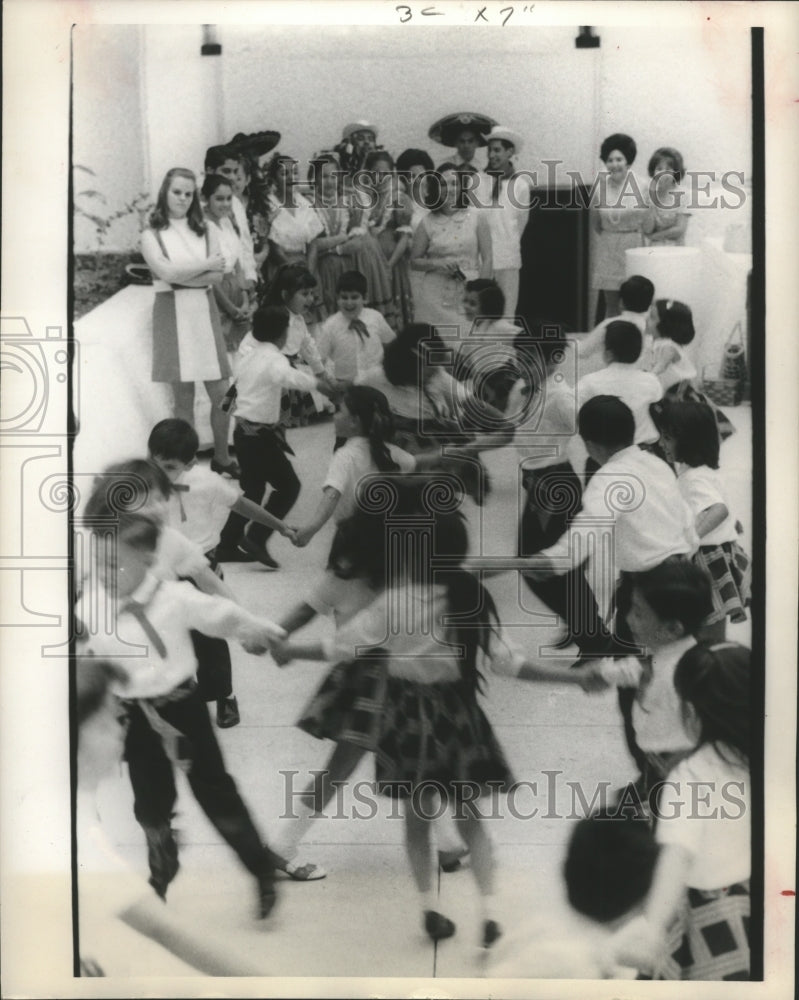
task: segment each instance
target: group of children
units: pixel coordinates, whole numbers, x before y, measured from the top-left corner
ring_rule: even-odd
[[[479,702],[488,672],[527,681],[575,684],[590,692],[616,686],[627,744],[641,776],[618,800],[635,808],[634,827],[623,809],[585,820],[571,840],[564,874],[573,907],[605,924],[636,916],[611,938],[613,962],[659,978],[746,978],[748,971],[749,786],[748,771],[749,653],[725,638],[725,620],[742,621],[749,598],[749,565],[718,473],[720,440],[718,413],[690,385],[694,372],[684,348],[695,336],[688,307],[659,299],[647,278],[629,278],[621,290],[625,311],[579,343],[580,357],[603,350],[605,367],[570,384],[564,374],[576,343],[561,336],[531,335],[506,323],[501,290],[488,280],[467,283],[474,341],[497,340],[487,357],[464,341],[447,388],[453,409],[476,399],[483,423],[452,443],[412,454],[392,442],[396,412],[369,374],[380,368],[388,386],[403,388],[390,356],[404,357],[417,373],[419,405],[431,403],[430,357],[421,340],[445,347],[433,330],[393,332],[365,302],[365,278],[349,271],[338,278],[338,309],[312,338],[303,317],[315,278],[300,265],[283,268],[241,344],[230,404],[241,486],[197,464],[198,434],[182,419],[163,420],[149,436],[149,457],[114,467],[100,477],[82,518],[90,532],[115,527],[115,546],[86,579],[78,612],[88,653],[123,667],[110,686],[126,710],[125,752],[138,820],[147,838],[151,885],[163,899],[179,865],[171,823],[176,797],[171,755],[188,755],[188,782],[199,804],[257,881],[259,915],[266,918],[275,902],[274,870],[304,882],[325,877],[317,863],[298,860],[299,844],[316,815],[367,752],[374,753],[377,791],[403,802],[407,851],[427,935],[435,942],[456,933],[455,922],[436,909],[431,831],[434,800],[446,801],[450,817],[436,831],[440,862],[469,854],[482,905],[481,945],[491,949],[502,935],[494,898],[495,860],[478,805],[481,795],[509,789],[515,776]],[[240,721],[231,675],[229,638],[283,666],[301,658],[326,660],[331,668],[301,714],[299,728],[336,746],[304,792],[300,817],[284,821],[272,846],[267,848],[228,772],[203,702],[216,702],[219,727]],[[565,623],[561,650],[574,649],[573,662],[542,657],[532,641],[506,642],[488,585],[467,567],[469,535],[462,511],[434,498],[465,491],[452,456],[468,463],[485,447],[504,445],[515,432],[524,490],[518,545],[524,581]],[[220,563],[239,561],[280,569],[266,545],[274,530],[303,547],[331,519],[336,529],[319,585],[277,623],[243,610],[221,579]],[[287,411],[305,406],[312,390],[335,400],[335,442],[316,511],[302,526],[285,523],[301,489],[285,433]],[[688,822],[690,782],[739,788],[740,814],[724,822]],[[642,869],[619,894],[604,875],[628,849]],[[319,613],[333,617],[334,633],[324,642],[300,642],[294,635]],[[98,602],[116,617],[113,636],[87,626]],[[701,929],[727,921],[734,947],[716,948]],[[391,528],[372,500],[393,496]]]

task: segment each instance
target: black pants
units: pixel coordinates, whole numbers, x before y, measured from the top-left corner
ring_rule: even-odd
[[[293,466],[284,449],[284,442],[275,431],[265,426],[256,434],[246,434],[237,423],[234,433],[234,442],[238,462],[241,470],[240,484],[246,498],[257,504],[262,504],[267,484],[273,487],[268,500],[263,506],[265,510],[277,518],[283,519],[295,503],[300,492],[301,485]],[[248,519],[232,512],[221,534],[221,543],[224,548],[234,547],[240,539]],[[274,530],[254,522],[248,532],[249,538],[258,544],[266,544]]]
[[[228,644],[224,639],[205,635],[192,629],[190,634],[197,663],[197,679],[198,689],[201,699],[207,702],[225,699],[232,695],[232,663]],[[212,570],[216,571],[218,567],[206,552],[206,557]],[[190,578],[181,578],[192,584],[196,588],[196,582]]]
[[[190,758],[188,780],[196,800],[216,829],[236,853],[245,867],[255,876],[265,874],[270,868],[269,855],[231,776],[227,772],[206,706],[194,690],[184,698],[166,703],[156,709],[159,715],[187,739]],[[173,814],[177,796],[172,764],[166,754],[161,737],[151,727],[140,705],[133,701],[129,705],[129,722],[125,750],[134,797],[134,815],[144,828],[168,825]]]
[[[545,469],[532,471],[527,478],[528,495],[520,523],[518,547],[520,556],[533,555],[554,544],[567,530],[570,522],[580,508],[581,495],[580,480],[569,463],[562,463]],[[565,574],[555,575],[543,581],[532,580],[524,575],[524,580],[529,589],[565,622],[572,640],[584,655],[600,655],[606,650],[611,640],[611,636],[601,618],[595,598],[582,567],[576,567]]]

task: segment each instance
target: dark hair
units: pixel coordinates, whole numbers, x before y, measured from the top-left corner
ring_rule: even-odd
[[[192,171],[186,168],[176,167],[170,169],[166,174],[161,184],[156,201],[156,205],[150,215],[149,224],[152,229],[159,230],[168,228],[170,224],[170,217],[167,202],[167,194],[172,180],[177,176],[194,182],[194,194],[186,217],[189,227],[198,235],[205,235],[206,228],[200,203],[196,177]]]
[[[300,290],[313,288],[317,287],[317,280],[311,272],[305,266],[294,264],[284,264],[278,271],[263,300],[263,305],[270,305],[285,306],[292,297]]]
[[[433,171],[434,167],[433,161],[429,154],[424,150],[413,148],[408,148],[398,155],[395,165],[397,172],[410,177],[410,168],[417,165],[422,167],[427,171]]]
[[[650,570],[632,575],[632,586],[639,592],[662,622],[679,622],[687,635],[694,634],[708,615],[712,612],[712,582],[707,572],[686,558],[671,558]]]
[[[205,155],[204,167],[205,173],[212,172],[214,173],[222,167],[227,160],[235,160],[238,164],[242,162],[243,157],[231,147],[227,145],[217,145],[208,148]]]
[[[116,663],[88,656],[78,656],[75,662],[75,702],[77,723],[80,727],[99,711],[106,701],[112,682],[124,685],[127,681],[127,675]]]
[[[155,551],[161,532],[161,526],[152,518],[138,513],[122,513],[117,516],[117,538],[119,543],[124,543],[135,549],[151,553]]]
[[[654,177],[655,169],[657,165],[660,161],[665,161],[669,164],[668,171],[672,176],[676,182],[680,182],[685,176],[685,170],[683,158],[679,151],[671,147],[659,147],[652,155],[649,161],[648,168],[649,177]]]
[[[229,178],[220,174],[210,173],[205,176],[201,190],[202,195],[206,199],[210,198],[213,193],[221,186],[227,186],[233,189],[233,183]]]
[[[635,418],[629,407],[618,396],[600,395],[592,398],[581,406],[578,418],[578,431],[583,440],[602,446],[619,449],[633,444],[635,435]]]
[[[352,563],[348,577],[364,579],[374,591],[384,588],[386,584],[386,540],[384,519],[382,515],[356,507],[355,512],[337,526],[332,543],[328,559],[327,568],[339,576],[341,564],[345,561]]]
[[[286,306],[262,305],[254,312],[252,320],[252,336],[258,342],[265,342],[274,343],[287,331],[290,321],[290,312]]]
[[[637,153],[637,147],[635,141],[628,135],[620,133],[614,133],[606,138],[602,143],[600,149],[600,159],[606,163],[610,155],[614,151],[620,151],[626,160],[629,167],[635,160]]]
[[[264,184],[268,191],[273,191],[281,165],[285,163],[297,163],[296,158],[275,152],[264,169],[263,174]]]
[[[320,186],[323,165],[329,163],[333,164],[337,169],[337,188],[342,188],[344,172],[339,160],[335,153],[331,152],[321,152],[312,158],[309,163],[307,179],[317,190]]]
[[[84,509],[83,517],[87,520],[109,517],[113,518],[120,513],[137,513],[148,501],[153,493],[157,492],[168,498],[172,491],[172,484],[168,477],[155,462],[147,459],[136,459],[110,466],[99,476],[95,477],[91,493]]]
[[[343,400],[351,414],[359,420],[364,434],[368,439],[372,461],[380,472],[397,472],[400,468],[392,458],[387,446],[393,439],[394,427],[393,418],[385,394],[369,386],[353,385],[346,390],[343,396]]]
[[[614,320],[605,328],[604,345],[606,351],[611,354],[614,360],[620,363],[631,364],[638,360],[641,354],[643,343],[643,337],[639,327],[630,322],[622,320]]]
[[[441,211],[446,201],[445,192],[445,183],[443,177],[444,172],[454,172],[456,176],[456,182],[458,186],[458,196],[456,202],[457,208],[461,209],[467,207],[467,199],[464,187],[464,176],[456,164],[448,161],[438,166],[435,171],[427,175],[426,198],[425,206],[433,213]]]
[[[402,386],[419,385],[420,361],[415,351],[409,343],[398,338],[386,345],[383,358],[383,369],[387,379],[393,386]]]
[[[465,282],[465,291],[477,293],[479,301],[479,317],[494,318],[501,318],[505,311],[505,294],[495,280],[479,278]]]
[[[336,283],[336,292],[355,292],[360,293],[362,297],[366,297],[368,290],[368,284],[366,276],[362,272],[355,270],[350,270],[342,273],[339,277]]]
[[[375,168],[375,164],[381,160],[388,162],[392,171],[395,169],[394,161],[391,155],[384,149],[381,148],[372,150],[368,153],[364,162],[364,169],[372,172]]]
[[[196,430],[187,421],[177,418],[168,418],[158,422],[152,430],[148,439],[148,452],[152,458],[176,459],[188,465],[195,458],[199,445],[199,440]]]
[[[620,918],[645,899],[651,886],[659,849],[648,820],[619,811],[602,810],[576,823],[570,838],[564,868],[564,875],[569,903],[578,912],[596,921],[606,923]]]
[[[751,671],[751,654],[749,649],[737,643],[724,642],[715,644],[700,644],[688,650],[677,664],[674,675],[674,686],[681,700],[693,706],[701,726],[699,746],[710,743],[723,758],[723,748],[730,748],[735,755],[748,763],[750,752],[750,721],[752,708]]]
[[[665,400],[662,406],[659,417],[660,429],[674,439],[674,459],[694,468],[707,465],[710,469],[718,469],[721,441],[716,417],[712,407],[705,403],[691,400],[673,401]]]
[[[651,306],[654,297],[655,287],[651,280],[641,275],[633,275],[625,280],[621,285],[619,291],[621,300],[626,308],[630,311],[641,313],[647,312]]]
[[[661,336],[672,340],[682,346],[689,344],[695,338],[695,330],[690,307],[681,302],[672,300],[658,299],[656,305],[658,316],[658,330]]]

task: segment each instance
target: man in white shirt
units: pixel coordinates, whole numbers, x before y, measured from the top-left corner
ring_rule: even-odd
[[[493,277],[502,290],[505,297],[506,317],[515,318],[519,294],[519,276],[521,265],[521,239],[528,220],[532,197],[532,181],[528,174],[515,172],[512,157],[521,152],[523,142],[519,134],[503,126],[495,126],[486,137],[488,148],[488,166],[475,190],[475,204],[487,210],[492,244]]]
[[[486,146],[486,136],[496,123],[493,119],[480,113],[468,112],[460,112],[444,116],[430,127],[428,134],[431,139],[445,146],[453,148],[457,151],[455,156],[448,158],[459,170],[477,173],[478,169],[474,159],[477,148]]]

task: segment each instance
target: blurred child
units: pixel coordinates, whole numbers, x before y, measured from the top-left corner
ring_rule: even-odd
[[[561,913],[553,906],[502,944],[490,969],[491,978],[563,979],[599,979],[622,978],[623,971],[609,947],[615,933],[638,914],[650,888],[657,857],[657,846],[648,821],[620,812],[601,810],[576,823],[569,840],[563,872],[569,908]]]
[[[120,648],[131,648],[122,664],[127,675],[123,695],[128,705],[129,724],[126,741],[126,757],[135,800],[134,812],[147,837],[151,885],[162,899],[178,870],[178,850],[170,824],[177,797],[174,775],[159,732],[162,721],[186,738],[191,757],[187,777],[192,791],[205,814],[258,883],[258,915],[266,918],[275,903],[274,870],[270,857],[231,776],[227,772],[208,714],[195,683],[197,664],[191,640],[191,629],[213,636],[238,638],[250,652],[265,651],[270,640],[283,632],[267,619],[256,617],[229,600],[200,593],[188,583],[158,580],[152,573],[160,528],[154,520],[136,513],[115,513],[112,507],[108,512],[116,527],[116,545],[108,546],[98,564],[97,578],[82,596],[78,617],[84,625],[92,620],[93,608],[113,617],[114,628],[92,628],[87,638],[87,653],[99,657],[118,657]]]
[[[654,832],[661,850],[643,916],[619,933],[612,949],[619,960],[659,979],[720,980],[748,980],[750,976],[749,920],[750,916],[751,828],[749,758],[750,751],[751,671],[749,650],[734,643],[694,646],[681,657],[674,675],[675,695],[679,698],[684,722],[698,742],[696,750],[669,773],[659,801],[660,820]]]
[[[733,622],[744,622],[751,597],[751,562],[737,540],[738,526],[730,511],[719,469],[720,436],[715,416],[711,408],[704,403],[687,401],[668,403],[661,413],[661,440],[667,457],[677,464],[677,481],[681,493],[694,515],[696,531],[701,543],[693,561],[706,571],[712,581],[713,610],[703,624],[699,637],[706,641],[720,641],[725,638],[727,617]]]
[[[349,386],[338,405],[334,423],[337,437],[346,443],[334,452],[322,488],[323,496],[314,515],[307,524],[296,529],[296,544],[301,547],[306,545],[331,517],[339,524],[356,510],[356,490],[361,479],[369,473],[411,471],[418,465],[415,458],[392,443],[393,425],[391,413],[384,395],[370,386]]]
[[[125,672],[116,664],[100,659],[78,658],[75,665],[75,718],[78,727],[77,748],[77,793],[76,826],[78,857],[78,933],[82,976],[103,976],[114,968],[113,947],[116,921],[151,939],[183,961],[209,976],[254,976],[264,974],[265,970],[256,968],[250,958],[237,953],[233,940],[220,940],[218,927],[206,934],[172,914],[121,858],[103,830],[97,807],[96,797],[99,784],[119,766],[125,741],[124,708],[111,691],[112,684],[124,692]]]
[[[475,279],[466,282],[463,297],[463,310],[466,320],[461,329],[461,341],[456,362],[455,376],[461,381],[471,382],[473,390],[477,391],[483,400],[504,411],[508,391],[514,380],[510,374],[516,370],[513,340],[519,333],[519,328],[505,317],[505,297],[499,285],[493,279]],[[485,391],[490,388],[494,396],[487,399]]]
[[[382,363],[384,345],[395,339],[395,334],[381,313],[365,306],[367,287],[366,277],[358,271],[345,271],[337,281],[337,299],[338,311],[323,323],[318,334],[317,345],[322,360],[330,365],[335,388],[341,390],[356,381],[368,371]]]

